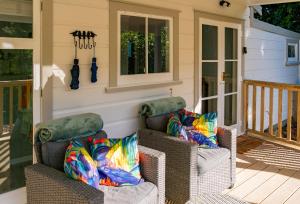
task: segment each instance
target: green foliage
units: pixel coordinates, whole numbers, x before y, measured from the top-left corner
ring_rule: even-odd
[[[260,20],[289,30],[300,33],[300,2],[294,2],[296,3],[277,4],[267,5],[263,5],[262,8],[262,16],[258,15],[260,14],[255,14],[255,18],[259,19]]]
[[[26,23],[20,23],[12,22],[0,21],[0,37],[11,37],[28,38],[32,38],[32,24]]]

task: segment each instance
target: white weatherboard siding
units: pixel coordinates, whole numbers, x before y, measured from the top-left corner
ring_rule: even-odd
[[[191,0],[187,1],[175,0],[168,0],[164,1],[158,0],[131,0],[126,2],[140,3],[152,6],[180,10],[179,29],[179,61],[181,85],[166,87],[115,93],[105,93],[105,88],[108,87],[109,71],[109,0],[54,0],[53,27],[53,62],[54,66],[53,71],[54,75],[53,92],[53,112],[54,118],[56,118],[79,113],[92,112],[100,114],[103,118],[106,130],[110,137],[123,137],[135,131],[139,125],[138,120],[138,104],[144,101],[169,96],[172,87],[174,96],[181,96],[185,98],[189,109],[193,109],[194,93],[194,9],[225,15],[242,19],[246,6],[238,1],[229,8],[223,8],[219,7],[218,2],[202,0]],[[70,76],[70,70],[72,66],[74,56],[73,39],[69,33],[75,30],[89,30],[93,31],[97,34],[96,41],[97,42],[96,53],[99,67],[98,76],[99,83],[93,84],[90,83],[90,66],[92,55],[92,51],[88,50],[78,50],[78,57],[80,61],[80,89],[75,91],[69,90]]]
[[[244,79],[259,80],[265,81],[289,83],[293,84],[298,83],[298,66],[286,66],[286,43],[287,37],[264,31],[248,26],[249,24],[246,23],[245,41],[248,52],[245,56],[245,62]],[[277,124],[278,118],[277,112],[278,108],[278,91],[274,89],[273,110],[273,124]],[[269,89],[265,89],[265,121],[264,128],[268,128],[269,114],[268,116],[269,108]],[[260,126],[260,94],[261,89],[257,88],[257,104],[256,110],[257,120],[256,129],[259,130]],[[252,125],[252,88],[250,88],[249,97],[249,107],[250,107],[248,116],[249,126],[251,129]],[[287,92],[283,92],[283,120],[287,119]]]

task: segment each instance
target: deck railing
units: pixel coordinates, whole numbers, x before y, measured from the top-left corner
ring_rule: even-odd
[[[15,121],[14,114],[15,116],[15,111],[18,111],[22,109],[28,109],[31,107],[32,89],[32,80],[17,80],[13,81],[0,81],[0,136],[9,133],[12,129],[13,125]],[[9,101],[8,106],[8,110],[4,110],[4,104],[7,102],[5,101]],[[8,119],[8,123],[4,121],[4,115],[6,115]],[[17,104],[17,108],[13,108],[15,104]]]
[[[262,81],[246,80],[243,82],[244,104],[244,126],[247,133],[253,134],[277,140],[282,141],[293,144],[300,145],[300,85],[281,83],[268,82]],[[283,100],[286,101],[287,112],[283,118]],[[278,111],[274,113],[274,99],[277,100]],[[252,126],[253,127],[249,128],[249,123],[248,118],[252,120]],[[258,101],[261,109],[257,111],[257,103]],[[259,122],[259,127],[257,127],[257,118],[259,117],[260,121]],[[257,93],[260,88],[260,98],[257,97]],[[273,118],[277,116],[278,120],[274,122]],[[268,97],[269,104],[264,103]],[[293,119],[293,129],[297,131],[292,131],[292,117]],[[274,92],[278,93],[276,98],[274,96]],[[250,89],[252,86],[252,93],[250,96]],[[251,101],[252,105],[249,105],[249,98]],[[249,110],[253,113],[251,114],[249,118]],[[283,130],[286,130],[286,134],[283,134]],[[283,127],[283,121],[285,121],[285,126]],[[268,111],[266,111],[266,106],[268,106]],[[268,91],[268,96],[266,95],[266,91]],[[268,124],[268,128],[266,128],[266,123]],[[276,127],[276,132],[274,131],[274,127]],[[265,113],[267,113],[267,117],[265,117]],[[260,114],[257,116],[257,112]],[[268,121],[265,119],[268,118]],[[285,92],[286,94],[282,94]]]

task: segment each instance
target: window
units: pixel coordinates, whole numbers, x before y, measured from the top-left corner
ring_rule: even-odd
[[[172,72],[172,61],[171,63],[172,55],[172,32],[170,32],[172,27],[172,19],[167,17],[149,15],[137,13],[125,12],[119,12],[119,23],[120,21],[119,30],[119,51],[118,49],[119,57],[118,59],[119,63],[119,75],[118,84],[121,85],[133,84],[132,81],[136,83],[158,82],[162,80],[167,80],[171,81],[173,79]]]
[[[287,65],[297,65],[299,62],[299,57],[298,52],[299,54],[298,50],[299,52],[298,41],[296,40],[288,40],[287,42],[287,46],[286,50],[287,54]]]
[[[178,57],[179,25],[179,12],[173,10],[156,8],[135,4],[117,2],[111,1],[110,4],[110,75],[109,88],[124,87],[137,87],[143,85],[148,85],[165,83],[179,82],[179,72],[178,68],[179,61]]]

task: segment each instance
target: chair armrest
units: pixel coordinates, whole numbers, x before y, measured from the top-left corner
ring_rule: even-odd
[[[165,153],[139,145],[139,150],[141,173],[143,177],[146,181],[149,181],[156,185],[158,189],[158,195],[159,193],[158,202],[160,204],[164,204],[165,202]]]
[[[37,204],[42,203],[46,204],[55,203],[68,204],[66,203],[95,204],[99,204],[104,203],[104,193],[90,186],[79,181],[74,180],[67,177],[64,173],[52,168],[46,166],[42,164],[35,164],[25,168],[26,185],[27,195],[27,200],[28,204]]]
[[[232,185],[234,185],[236,178],[236,161],[237,143],[237,129],[231,129],[220,127],[218,129],[218,135],[217,133],[219,145],[222,147],[224,147],[230,150],[231,158],[231,175]]]
[[[166,153],[166,198],[183,203],[187,201],[192,197],[197,195],[197,177],[198,173],[197,164],[197,157],[198,145],[173,137],[169,136],[165,133],[153,130],[147,129],[140,129],[138,132],[139,144]]]

